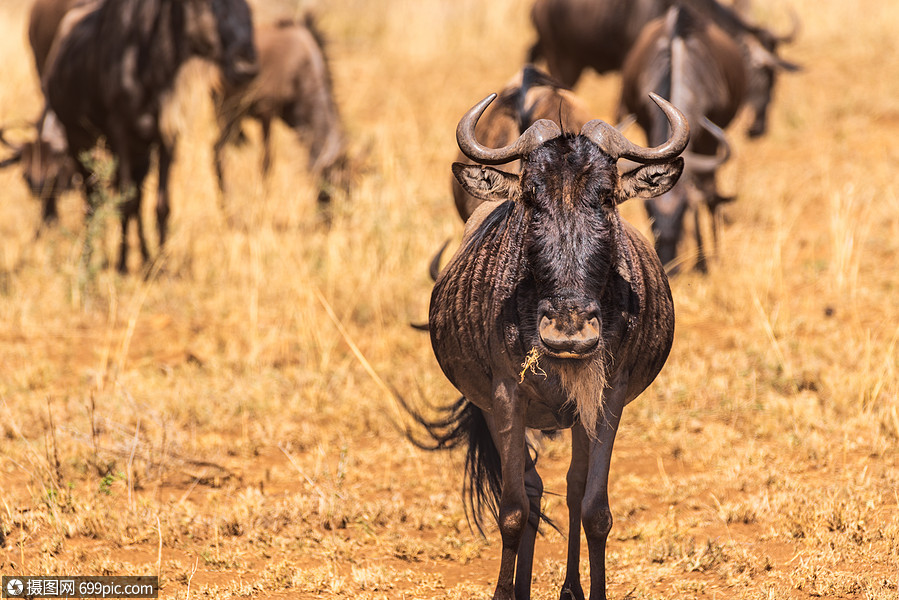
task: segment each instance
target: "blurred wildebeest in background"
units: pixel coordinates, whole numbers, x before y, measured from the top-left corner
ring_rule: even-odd
[[[64,130],[55,115],[50,113],[42,116],[36,123],[34,139],[18,143],[9,142],[5,136],[5,128],[0,129],[0,141],[14,152],[12,156],[2,161],[0,166],[21,165],[24,178],[32,195],[39,199],[42,205],[42,225],[51,224],[58,220],[57,200],[62,193],[72,188],[79,179],[75,164],[68,155]],[[43,77],[46,61],[59,25],[66,13],[72,8],[92,3],[96,0],[36,0],[29,13],[28,36],[39,80]]]
[[[683,235],[685,214],[692,205],[696,219],[695,233],[698,253],[695,268],[704,272],[707,266],[699,223],[699,204],[707,206],[714,218],[718,205],[729,200],[718,193],[715,181],[716,169],[728,156],[728,145],[720,128],[726,127],[736,115],[746,93],[746,74],[739,45],[710,19],[687,8],[674,5],[665,16],[647,24],[623,66],[620,114],[634,113],[650,144],[659,143],[668,137],[668,124],[657,116],[654,105],[643,99],[651,92],[668,99],[685,113],[694,129],[686,160],[685,175],[670,192],[644,201],[651,220],[656,249],[664,265],[673,262],[677,255],[677,246]]]
[[[493,147],[502,147],[516,139],[535,122],[541,118],[557,122],[563,131],[576,132],[590,119],[587,107],[577,96],[545,73],[531,65],[526,65],[501,91],[496,102],[488,108],[477,126],[478,139]],[[482,200],[471,195],[453,177],[452,188],[455,204],[462,221],[467,220]],[[516,160],[504,165],[503,170],[516,173],[520,168],[520,162]],[[463,153],[459,153],[458,161],[473,163]]]
[[[689,130],[685,117],[670,104],[654,96],[670,122],[672,136],[654,149],[632,144],[616,128],[596,119],[585,124],[578,135],[563,132],[556,123],[541,119],[505,147],[494,149],[477,142],[475,124],[495,94],[471,108],[459,124],[456,135],[461,149],[475,164],[454,163],[453,172],[469,193],[485,201],[467,221],[461,247],[439,276],[432,293],[429,318],[432,346],[442,370],[464,397],[447,408],[445,417],[432,422],[411,411],[432,437],[431,449],[467,446],[466,488],[476,522],[485,503],[497,519],[502,539],[502,556],[494,599],[529,598],[535,538],[541,518],[542,482],[526,439],[526,428],[548,431],[572,428],[572,454],[567,493],[569,520],[567,573],[560,598],[584,599],[579,572],[581,524],[588,540],[591,599],[605,599],[605,544],[613,522],[608,500],[608,479],[612,447],[624,407],[652,382],[668,357],[674,334],[674,308],[665,272],[650,244],[619,216],[618,204],[632,197],[650,197],[667,191],[678,179],[684,164],[678,156],[688,144]],[[502,164],[521,158],[522,173],[513,174],[481,165]],[[642,166],[621,176],[615,163],[622,157]]]
[[[619,70],[627,53],[639,35],[644,25],[665,12],[665,0],[536,0],[532,6],[531,19],[539,37],[530,50],[527,61],[533,62],[541,58],[545,58],[549,73],[566,87],[573,89],[585,68],[592,68],[600,74]]]
[[[122,239],[117,269],[121,272],[127,271],[127,229],[131,219],[136,219],[141,252],[145,262],[149,261],[149,252],[144,238],[141,217],[142,184],[149,169],[151,149],[157,146],[161,187],[167,178],[172,156],[164,141],[159,121],[161,106],[170,94],[179,69],[189,58],[198,57],[214,60],[222,67],[226,79],[235,83],[249,81],[256,73],[257,68],[250,9],[245,0],[117,0],[66,13],[47,59],[43,85],[50,109],[54,111],[65,128],[69,155],[75,160],[83,177],[89,215],[93,213],[98,183],[91,175],[90,166],[81,163],[78,158],[104,137],[108,148],[116,161],[115,189],[121,196]],[[160,247],[165,243],[168,205],[157,207]]]
[[[752,137],[765,133],[767,114],[777,72],[784,70],[796,70],[798,66],[777,56],[779,46],[794,39],[799,27],[798,18],[792,12],[793,30],[785,35],[778,35],[740,15],[735,8],[723,5],[716,0],[536,0],[532,9],[531,18],[539,38],[529,51],[528,60],[545,59],[549,73],[567,87],[573,87],[586,67],[601,73],[620,70],[628,53],[647,23],[662,16],[670,5],[682,5],[708,17],[738,41],[749,76],[748,90],[742,101],[755,113],[748,132]]]
[[[68,155],[64,131],[53,114],[49,113],[37,123],[36,128],[29,124],[29,128],[34,128],[36,132],[35,139],[22,142],[10,142],[6,137],[4,128],[0,128],[0,142],[12,151],[12,155],[0,162],[0,168],[16,164],[21,166],[23,177],[32,195],[41,201],[42,211],[41,227],[37,230],[39,234],[44,225],[51,225],[58,220],[57,202],[60,195],[74,187],[80,179],[75,164]]]
[[[255,34],[259,71],[252,81],[244,85],[224,84],[215,99],[220,134],[214,148],[214,161],[220,189],[225,190],[222,156],[225,145],[238,137],[243,118],[254,118],[261,123],[263,148],[262,171],[264,177],[268,175],[272,164],[272,153],[270,136],[272,121],[280,118],[309,148],[308,169],[320,179],[318,199],[320,205],[328,204],[333,187],[346,189],[348,185],[347,162],[347,144],[334,95],[330,71],[325,51],[325,42],[311,14],[307,13],[301,22],[286,20],[256,27]]]
[[[797,15],[794,11],[790,12],[792,27],[788,33],[779,35],[768,29],[752,22],[745,16],[749,2],[739,11],[722,5],[716,0],[676,0],[697,13],[709,16],[716,24],[731,35],[740,45],[747,74],[747,88],[742,103],[752,111],[753,119],[748,130],[749,137],[758,137],[766,132],[769,106],[772,99],[778,72],[794,72],[800,69],[797,64],[783,59],[778,55],[779,46],[795,41],[801,25]]]

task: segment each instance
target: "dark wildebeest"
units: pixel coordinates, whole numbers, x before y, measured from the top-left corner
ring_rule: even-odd
[[[220,135],[214,147],[214,161],[220,189],[225,190],[221,151],[239,133],[242,120],[248,117],[261,122],[263,148],[262,173],[267,176],[271,167],[272,158],[270,131],[273,120],[280,119],[309,145],[308,169],[320,179],[319,203],[326,204],[334,187],[346,188],[345,172],[347,144],[334,96],[330,71],[324,48],[324,40],[310,13],[300,22],[286,20],[256,28],[255,36],[259,67],[258,75],[247,85],[224,85],[216,100],[216,110],[220,128]]]
[[[82,153],[93,148],[101,135],[116,161],[115,188],[121,196],[122,240],[117,268],[121,272],[127,271],[127,229],[131,219],[136,219],[141,252],[145,263],[150,259],[143,233],[140,211],[143,181],[149,169],[151,149],[157,146],[161,187],[165,186],[172,157],[164,141],[159,122],[161,106],[170,94],[179,69],[191,57],[201,57],[215,61],[222,66],[226,79],[236,82],[248,81],[257,71],[250,10],[245,0],[117,0],[103,2],[78,14],[70,10],[61,25],[47,61],[43,85],[50,109],[54,111],[65,128],[69,154],[76,161],[83,177],[89,215],[93,212],[97,182],[91,177],[90,168],[78,160]],[[166,239],[168,205],[157,207],[160,248]]]
[[[49,114],[37,123],[35,139],[17,143],[10,142],[6,138],[4,129],[0,129],[0,142],[14,152],[12,156],[0,161],[0,168],[17,164],[21,166],[23,177],[32,195],[41,201],[42,211],[42,226],[55,223],[58,219],[57,201],[60,195],[74,187],[79,178],[75,164],[69,157],[64,132],[53,114]]]
[[[73,188],[77,179],[77,168],[68,155],[64,130],[51,111],[37,122],[35,139],[16,144],[8,142],[0,129],[0,141],[13,151],[13,155],[0,163],[0,167],[16,164],[21,165],[24,178],[33,196],[41,200],[42,208],[42,225],[51,224],[58,219],[57,200],[62,193]],[[95,0],[36,0],[29,13],[28,36],[39,80],[43,76],[47,57],[60,23],[67,12],[74,7],[89,4]]]
[[[597,119],[586,123],[578,135],[563,133],[557,124],[542,119],[505,147],[493,150],[475,140],[475,124],[495,95],[491,95],[469,111],[456,128],[459,146],[477,165],[454,163],[453,172],[468,192],[485,200],[468,221],[461,247],[439,276],[432,292],[429,317],[432,345],[439,365],[464,398],[448,408],[446,418],[432,422],[413,412],[427,428],[437,449],[467,444],[466,488],[475,519],[485,503],[497,518],[502,539],[502,557],[494,599],[529,598],[535,538],[541,516],[542,483],[526,440],[526,428],[548,431],[572,428],[572,460],[568,475],[569,524],[567,573],[561,598],[584,599],[579,572],[581,524],[588,540],[592,600],[605,599],[605,543],[612,524],[607,488],[612,446],[624,407],[651,383],[665,363],[674,336],[674,310],[666,275],[651,245],[620,217],[617,205],[629,198],[659,195],[674,185],[684,165],[678,156],[688,144],[689,132],[685,117],[667,101],[654,97],[671,123],[672,136],[657,148],[642,148],[627,140],[617,129]],[[521,174],[512,174],[483,165],[503,164],[521,158]],[[642,166],[621,176],[615,162],[624,157]]]
[[[531,19],[539,37],[529,52],[528,61],[532,62],[542,57],[546,60],[549,73],[566,87],[574,88],[585,68],[591,68],[601,74],[619,70],[628,51],[636,40],[645,24],[664,13],[666,0],[535,0],[531,10]]]
[[[588,109],[575,94],[535,67],[527,64],[501,91],[496,102],[491,105],[477,124],[477,137],[490,147],[502,147],[516,139],[537,120],[546,119],[558,122],[563,131],[576,133],[590,118]],[[471,195],[453,177],[452,190],[457,211],[464,222],[483,201]],[[503,170],[517,173],[521,166],[517,160],[503,166]],[[460,152],[459,162],[472,162]]]
[[[740,106],[746,90],[746,74],[739,44],[709,19],[687,8],[673,6],[665,16],[647,25],[626,60],[622,72],[622,93],[619,114],[634,113],[650,144],[658,143],[668,137],[668,124],[659,118],[653,104],[644,100],[648,93],[653,92],[669,100],[685,113],[694,130],[686,160],[685,175],[670,192],[644,201],[651,220],[656,249],[663,264],[673,263],[677,255],[677,246],[683,236],[685,215],[691,205],[694,209],[697,252],[696,269],[705,272],[707,267],[697,209],[702,203],[709,208],[713,222],[718,205],[729,200],[718,193],[715,182],[715,172],[723,158],[716,159],[726,144],[721,129],[730,123]]]
[[[708,16],[740,43],[744,61],[749,74],[748,91],[742,100],[755,114],[748,133],[753,137],[764,134],[767,124],[767,113],[778,71],[797,70],[797,66],[777,56],[778,46],[793,40],[798,29],[798,21],[793,14],[793,29],[789,34],[780,36],[742,17],[733,9],[713,0],[536,0],[532,8],[531,17],[539,38],[529,51],[528,60],[532,62],[542,57],[546,60],[549,73],[567,87],[574,87],[586,67],[602,73],[620,70],[628,53],[647,24],[665,13],[669,5],[681,4]]]

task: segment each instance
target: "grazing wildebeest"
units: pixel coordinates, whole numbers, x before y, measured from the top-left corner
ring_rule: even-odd
[[[308,169],[320,179],[319,203],[328,203],[333,186],[346,188],[345,174],[347,145],[336,102],[323,38],[311,14],[307,13],[301,22],[285,20],[272,24],[257,26],[255,34],[259,71],[254,80],[245,85],[224,85],[216,100],[216,110],[220,128],[220,135],[214,147],[214,161],[220,189],[224,192],[225,186],[222,164],[222,152],[225,145],[239,133],[242,120],[248,117],[261,122],[263,149],[262,172],[265,177],[271,168],[272,157],[270,131],[273,120],[279,118],[309,145]]]
[[[0,128],[0,141],[13,151],[13,155],[0,163],[2,167],[17,164],[21,165],[24,178],[32,195],[39,199],[42,205],[42,225],[52,224],[58,219],[57,200],[62,193],[73,188],[78,178],[76,165],[68,155],[64,129],[51,111],[36,122],[35,139],[16,144],[8,142]],[[59,25],[65,15],[70,9],[91,3],[96,0],[35,0],[29,15],[28,36],[39,80],[43,76],[46,60]]]
[[[127,228],[132,218],[137,221],[139,242],[144,262],[150,259],[143,233],[140,210],[143,181],[149,169],[151,149],[157,146],[161,187],[165,186],[172,157],[160,128],[159,119],[161,106],[170,94],[179,68],[192,57],[207,58],[221,64],[226,79],[236,83],[248,81],[257,70],[250,10],[245,0],[118,0],[103,2],[79,12],[70,11],[61,24],[46,63],[43,85],[50,109],[54,111],[65,129],[69,154],[77,163],[83,177],[89,215],[93,212],[97,182],[91,178],[90,168],[78,160],[82,153],[93,148],[101,135],[116,161],[115,188],[121,196],[122,240],[117,268],[121,272],[127,271]],[[164,244],[167,230],[168,205],[157,207],[160,247]]]
[[[685,117],[668,102],[654,96],[671,125],[671,137],[655,148],[643,148],[627,140],[617,129],[597,119],[584,124],[579,134],[563,133],[557,124],[541,119],[505,147],[492,149],[476,141],[476,122],[496,95],[491,95],[470,110],[456,128],[459,146],[476,164],[455,163],[452,171],[468,192],[485,200],[467,222],[461,247],[438,277],[431,296],[429,324],[433,349],[443,372],[464,397],[441,419],[430,421],[413,412],[430,433],[436,448],[468,445],[466,487],[476,520],[485,503],[497,518],[502,540],[502,556],[494,599],[529,598],[535,538],[541,516],[542,483],[526,440],[526,428],[550,431],[572,428],[572,458],[568,476],[569,527],[567,572],[561,598],[584,599],[579,572],[581,524],[588,540],[591,599],[605,599],[605,543],[612,524],[607,488],[612,446],[624,407],[652,383],[668,356],[674,333],[674,308],[665,272],[649,243],[621,218],[616,205],[631,197],[649,197],[668,191],[680,175],[684,163],[678,156],[688,144],[689,130]],[[483,165],[503,164],[521,158],[521,174],[513,174]],[[621,158],[641,163],[637,169],[620,176],[616,163]]]
[[[650,91],[668,99],[685,113],[694,130],[686,160],[685,175],[670,192],[644,201],[651,220],[656,249],[664,265],[676,259],[678,244],[683,234],[685,216],[690,206],[706,205],[714,218],[717,207],[728,200],[718,193],[715,183],[716,169],[725,158],[716,159],[726,144],[721,129],[730,123],[740,106],[746,90],[746,74],[739,44],[709,19],[687,8],[674,5],[664,17],[649,23],[635,44],[622,69],[622,89],[620,114],[633,113],[651,145],[667,138],[668,126],[644,99]],[[694,210],[697,251],[696,270],[707,271],[707,266],[697,209]]]
[[[767,114],[778,72],[797,70],[798,66],[777,56],[779,46],[794,39],[800,23],[793,12],[793,30],[785,35],[778,35],[766,28],[751,22],[732,8],[721,4],[716,0],[536,0],[532,8],[531,18],[539,38],[529,51],[528,61],[545,58],[550,74],[567,87],[574,87],[586,67],[601,73],[620,70],[627,55],[648,23],[664,14],[669,5],[680,4],[708,17],[730,34],[741,46],[742,55],[749,75],[749,85],[742,101],[754,114],[748,133],[754,137],[764,133],[767,125]]]
[[[496,102],[492,104],[478,123],[477,136],[485,144],[495,147],[504,146],[517,138],[538,119],[555,120],[564,131],[576,133],[590,118],[588,109],[576,95],[543,72],[527,64],[501,91]],[[464,222],[483,201],[471,195],[453,177],[452,190],[457,211]],[[521,168],[518,160],[503,166],[503,171],[516,172]],[[470,162],[463,152],[459,154],[458,162]]]
[[[49,113],[45,118],[38,122],[36,129],[36,139],[18,143],[12,143],[6,139],[4,130],[0,127],[0,142],[14,152],[12,156],[0,161],[0,168],[17,164],[21,165],[23,176],[32,195],[41,201],[42,209],[42,226],[55,223],[58,219],[57,199],[64,192],[74,187],[79,179],[75,164],[68,155],[64,132],[53,114]]]

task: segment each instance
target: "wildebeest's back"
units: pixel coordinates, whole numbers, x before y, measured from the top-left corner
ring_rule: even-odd
[[[307,28],[297,23],[287,22],[276,23],[258,26],[256,30],[256,40],[259,63],[262,67],[259,76],[251,85],[250,98],[250,113],[256,118],[281,116],[284,106],[291,106],[300,98],[305,97],[301,89],[304,84],[300,77],[301,74],[315,74],[314,84],[326,76],[327,68],[324,57],[313,36]]]
[[[82,0],[36,0],[32,6],[29,18],[28,36],[30,45],[35,59],[35,64],[39,77],[43,75],[52,44],[59,25],[68,10],[78,4],[83,4]]]
[[[674,330],[674,307],[668,280],[657,254],[652,246],[632,225],[622,220],[624,236],[627,240],[628,256],[622,259],[627,263],[630,279],[630,292],[628,332],[626,339],[617,353],[613,350],[617,360],[614,370],[624,369],[629,373],[628,402],[634,399],[649,386],[661,370],[668,357],[673,342]]]
[[[508,368],[510,373],[522,359],[510,355],[507,339],[513,344],[517,343],[517,331],[503,331],[503,323],[515,323],[516,308],[509,304],[521,280],[523,260],[521,244],[524,222],[522,218],[523,209],[512,201],[506,201],[494,208],[477,227],[470,229],[456,254],[440,274],[432,292],[429,315],[429,326],[433,348],[438,361],[447,377],[465,397],[483,408],[489,400],[495,373],[490,368]]]

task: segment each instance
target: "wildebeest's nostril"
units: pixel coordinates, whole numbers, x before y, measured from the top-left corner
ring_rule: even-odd
[[[563,354],[585,354],[595,349],[599,342],[600,326],[598,318],[594,317],[587,320],[576,326],[561,327],[557,320],[545,315],[541,317],[538,329],[538,333],[543,344],[551,351]]]

